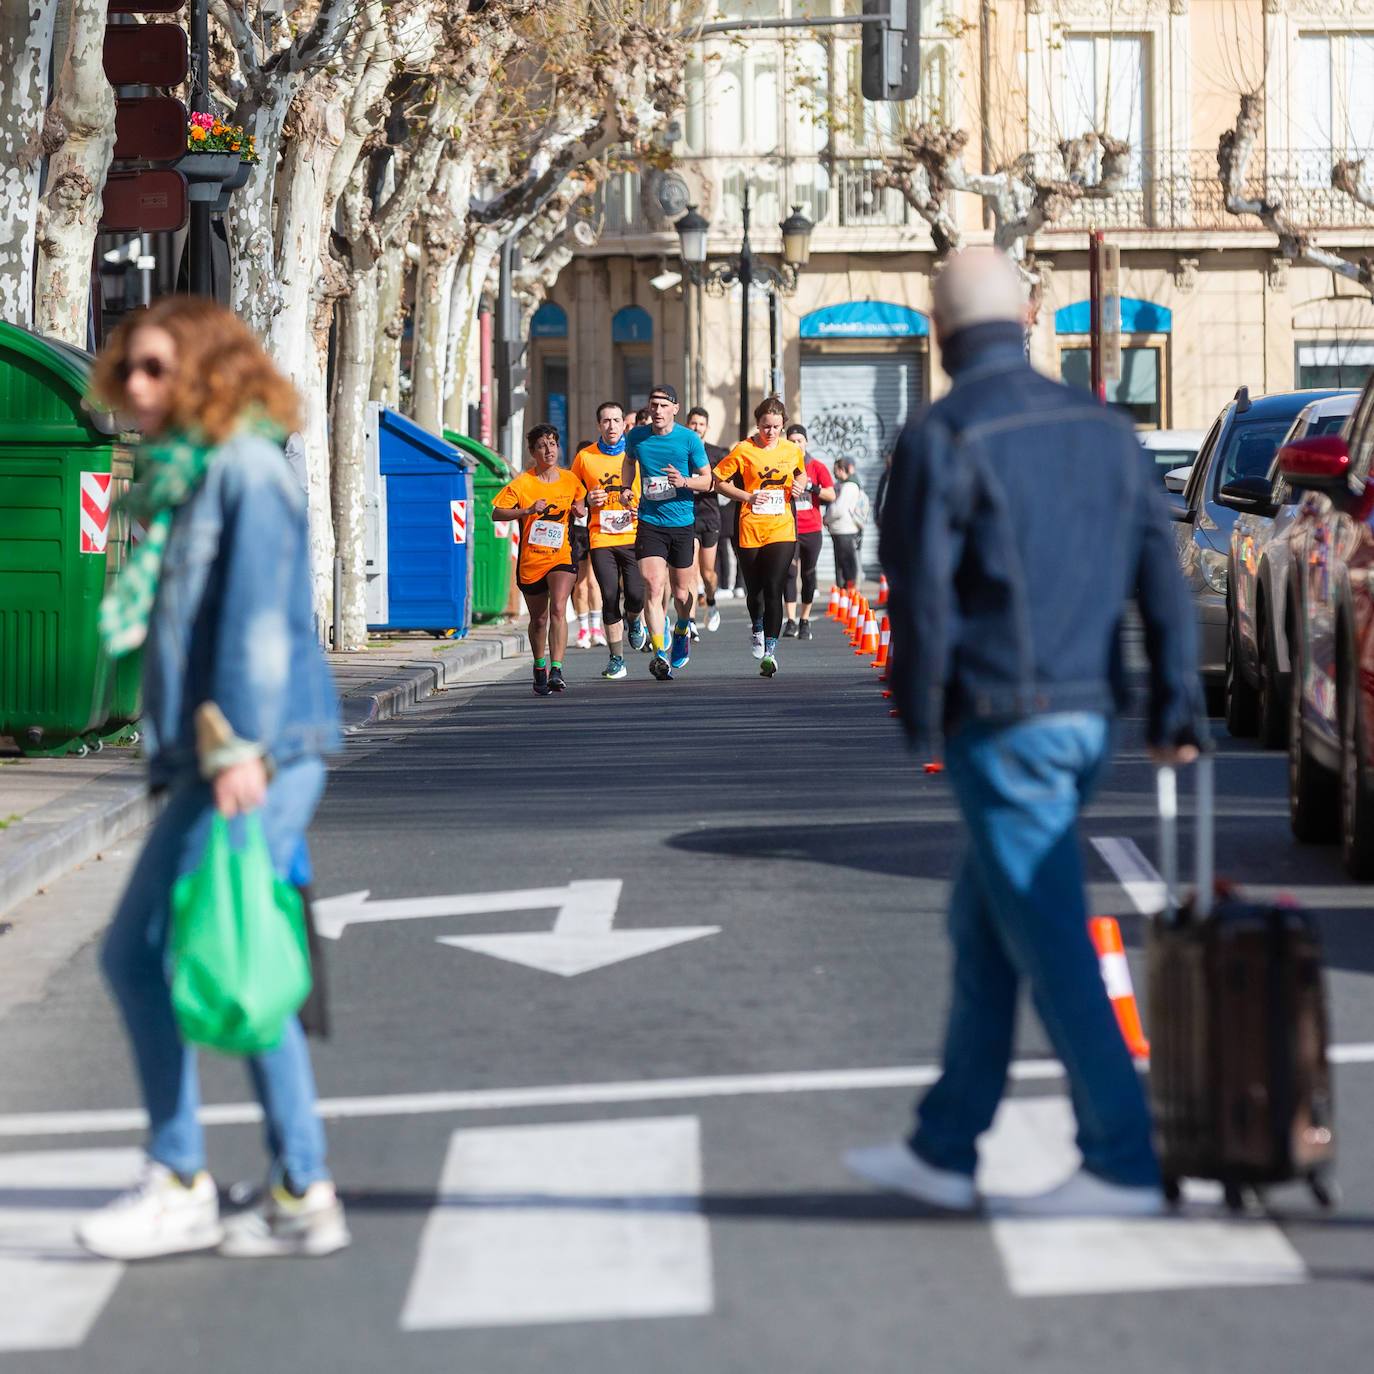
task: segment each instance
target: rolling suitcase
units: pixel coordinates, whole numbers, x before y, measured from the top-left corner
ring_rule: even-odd
[[[1174,769],[1159,769],[1160,852],[1165,908],[1147,927],[1147,999],[1151,1048],[1150,1091],[1165,1192],[1174,1201],[1184,1177],[1219,1180],[1232,1211],[1243,1206],[1243,1190],[1305,1178],[1318,1202],[1329,1207],[1336,1200],[1331,1076],[1327,1059],[1327,1020],[1320,939],[1312,919],[1296,905],[1254,905],[1213,880],[1213,764],[1206,756],[1197,765],[1197,889],[1191,902],[1178,904],[1177,785]]]

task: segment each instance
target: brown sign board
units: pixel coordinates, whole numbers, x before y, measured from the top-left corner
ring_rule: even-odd
[[[187,181],[181,173],[171,169],[154,168],[110,173],[105,184],[102,213],[99,228],[101,232],[176,231],[185,225],[188,213]]]
[[[135,159],[156,162],[173,161],[185,154],[187,147],[187,115],[181,100],[167,97],[143,97],[117,100],[116,109],[116,139],[113,154],[115,160]]]
[[[112,15],[123,14],[173,14],[179,12],[184,6],[186,0],[109,0],[107,13]]]
[[[107,27],[104,38],[103,61],[105,75],[112,85],[146,85],[164,87],[181,85],[188,73],[189,51],[188,37],[185,29],[174,23],[157,22],[143,25],[117,25]]]

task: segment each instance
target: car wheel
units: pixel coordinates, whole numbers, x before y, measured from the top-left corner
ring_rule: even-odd
[[[1348,650],[1343,656],[1337,705],[1340,730],[1340,811],[1342,858],[1349,875],[1358,880],[1374,879],[1374,801],[1364,749],[1364,716],[1359,673],[1355,654]]]
[[[1290,660],[1292,672],[1289,699],[1288,771],[1290,826],[1294,837],[1304,843],[1323,843],[1334,839],[1339,810],[1337,779],[1311,759],[1304,745],[1302,723],[1303,683],[1301,639],[1295,629],[1290,629]]]
[[[1244,678],[1239,659],[1236,618],[1228,600],[1227,632],[1225,650],[1225,723],[1230,734],[1236,738],[1254,736],[1258,727],[1258,701],[1256,692]]]
[[[1257,654],[1259,667],[1258,708],[1258,733],[1261,746],[1270,749],[1282,748],[1287,740],[1288,712],[1281,674],[1278,666],[1273,634],[1270,630],[1267,609],[1260,603],[1256,609]]]

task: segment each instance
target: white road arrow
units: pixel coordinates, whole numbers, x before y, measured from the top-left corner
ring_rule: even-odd
[[[316,901],[313,908],[318,934],[336,940],[347,926],[366,923],[553,908],[558,910],[552,931],[439,937],[439,942],[567,977],[720,932],[718,926],[674,927],[616,931],[613,926],[622,884],[620,879],[574,881],[565,886],[491,893],[370,901],[367,890]]]

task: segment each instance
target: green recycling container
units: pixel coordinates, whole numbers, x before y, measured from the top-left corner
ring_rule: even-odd
[[[514,475],[505,460],[480,442],[446,429],[444,438],[475,459],[477,464],[473,474],[473,494],[474,516],[471,522],[474,540],[474,565],[471,606],[473,622],[494,619],[504,613],[509,592],[512,560],[508,538],[498,538],[491,513],[493,499]]]
[[[0,735],[12,736],[22,749],[48,751],[110,733],[139,716],[140,684],[138,654],[113,663],[98,639],[99,600],[128,555],[128,520],[116,505],[132,477],[132,459],[113,419],[83,404],[93,357],[78,348],[0,322]]]

